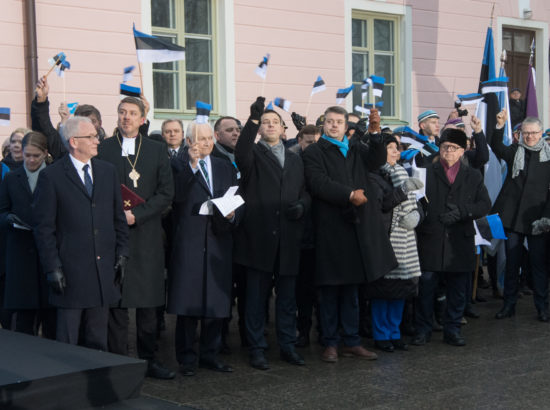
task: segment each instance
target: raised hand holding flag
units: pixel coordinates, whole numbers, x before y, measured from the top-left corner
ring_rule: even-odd
[[[49,70],[45,75],[44,77],[46,77],[59,65],[66,59],[66,56],[64,52],[60,52],[48,60],[48,62],[51,66]]]

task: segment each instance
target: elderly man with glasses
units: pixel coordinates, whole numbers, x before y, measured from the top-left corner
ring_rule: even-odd
[[[497,115],[497,129],[493,135],[491,146],[496,156],[507,163],[508,169],[506,179],[493,207],[493,212],[499,212],[507,236],[506,247],[506,264],[504,286],[504,303],[502,308],[496,315],[497,319],[512,317],[515,313],[515,307],[518,295],[519,281],[519,271],[521,263],[524,241],[527,240],[533,279],[534,303],[538,313],[538,319],[543,322],[549,322],[548,301],[548,281],[547,258],[548,232],[550,228],[550,147],[542,138],[542,123],[537,118],[529,117],[525,118],[522,124],[519,142],[506,147],[502,141],[503,128],[508,114],[504,111]]]

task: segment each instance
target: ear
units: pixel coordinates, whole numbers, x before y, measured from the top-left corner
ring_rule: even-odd
[[[140,126],[144,124],[146,122],[146,118],[144,117],[142,117],[140,122]]]
[[[77,145],[76,144],[75,138],[71,137],[72,138],[69,138],[68,142],[70,147],[74,149],[76,149]]]

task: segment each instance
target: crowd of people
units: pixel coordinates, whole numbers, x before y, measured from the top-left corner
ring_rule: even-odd
[[[31,107],[32,131],[20,127],[12,133],[1,165],[0,208],[3,302],[0,320],[3,328],[124,355],[128,355],[129,309],[135,310],[137,356],[148,361],[147,376],[170,380],[176,374],[157,360],[156,344],[165,313],[177,315],[174,346],[180,373],[192,377],[199,367],[221,372],[234,372],[219,356],[231,350],[227,343],[228,323],[235,314],[242,346],[248,346],[250,366],[267,371],[265,324],[274,295],[275,327],[281,360],[300,366],[306,364],[298,349],[309,345],[313,324],[317,322],[318,342],[324,347],[320,359],[333,364],[342,356],[374,361],[378,354],[363,347],[362,336],[372,336],[376,350],[391,352],[429,343],[434,330],[442,330],[445,343],[462,347],[466,342],[461,330],[464,317],[478,317],[471,305],[473,280],[477,270],[474,220],[498,212],[506,232],[503,305],[496,319],[514,316],[521,279],[529,275],[539,321],[548,322],[548,237],[550,229],[550,148],[538,118],[523,118],[511,146],[502,143],[508,112],[500,111],[488,142],[478,118],[471,117],[472,136],[467,136],[460,112],[454,109],[440,133],[440,115],[431,109],[418,116],[419,132],[437,147],[429,156],[419,152],[405,165],[401,153],[408,148],[404,136],[411,138],[410,132],[382,128],[376,108],[364,119],[338,106],[328,107],[314,126],[294,112],[291,118],[299,131],[296,138],[286,138],[286,126],[279,112],[266,108],[263,96],[253,101],[244,127],[235,117],[221,116],[212,127],[208,121],[193,120],[186,129],[178,118],[164,120],[161,131],[149,133],[147,99],[126,97],[117,106],[117,129],[107,138],[98,108],[81,104],[72,117],[62,104],[60,125],[51,124],[47,79],[41,78]],[[489,158],[489,145],[495,155],[507,164],[507,176],[496,200],[491,200],[482,175]],[[245,204],[227,212],[208,201],[225,195],[234,186]],[[495,254],[487,258],[493,292],[498,293]],[[424,171],[412,176],[411,165]]]

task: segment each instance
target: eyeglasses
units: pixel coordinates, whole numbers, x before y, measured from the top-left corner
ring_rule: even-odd
[[[80,139],[95,139],[99,140],[99,138],[98,134],[94,134],[96,135],[80,136],[74,136],[71,138]]]
[[[445,151],[454,152],[463,147],[461,147],[454,145],[450,145],[444,144],[446,145],[441,145],[440,148],[441,151]]]
[[[543,131],[541,130],[537,131],[529,132],[521,132],[521,135],[524,137],[533,137],[537,135],[539,133]]]

